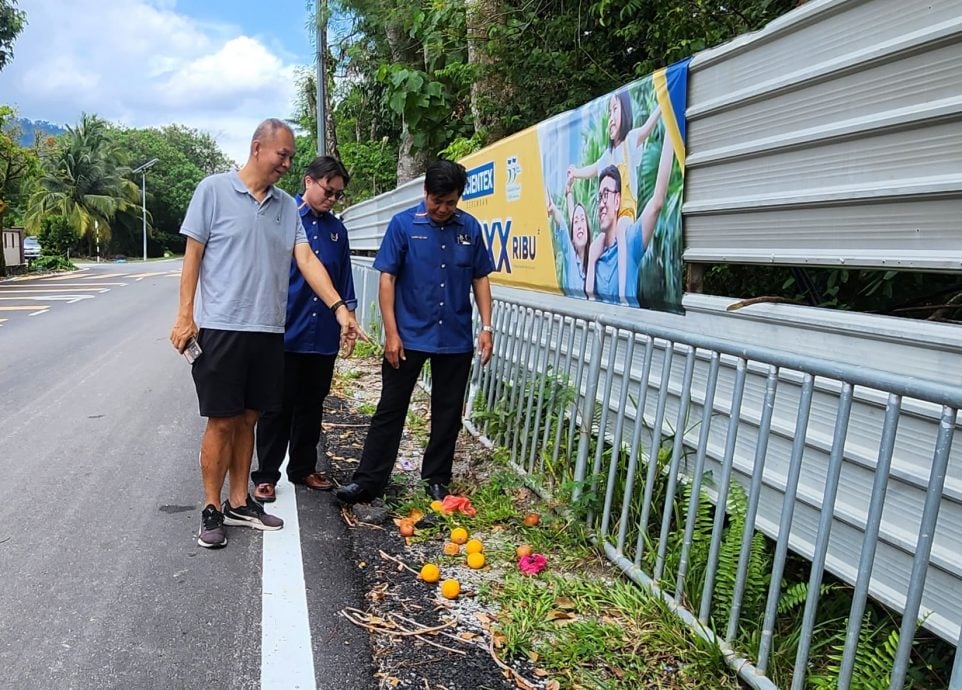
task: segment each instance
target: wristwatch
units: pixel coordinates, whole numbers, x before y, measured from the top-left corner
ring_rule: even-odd
[[[494,330],[493,326],[489,325],[482,325],[481,327],[481,331],[484,332],[492,333],[493,335]]]

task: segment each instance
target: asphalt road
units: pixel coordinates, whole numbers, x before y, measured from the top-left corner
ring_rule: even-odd
[[[367,634],[336,615],[343,606],[364,606],[349,550],[349,537],[329,495],[298,488],[294,511],[301,528],[266,534],[242,528],[228,528],[229,546],[216,552],[198,548],[196,538],[202,499],[197,456],[204,420],[199,417],[188,365],[171,347],[167,338],[177,305],[179,261],[93,265],[74,275],[0,283],[0,564],[0,688],[33,689],[86,688],[327,688],[343,690],[374,688]],[[262,573],[274,565],[269,588]],[[279,488],[290,501],[292,486]]]

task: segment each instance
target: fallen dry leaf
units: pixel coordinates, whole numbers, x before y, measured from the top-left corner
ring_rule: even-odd
[[[483,612],[475,612],[475,617],[481,624],[487,627],[492,623],[492,619],[488,615]]]
[[[566,610],[573,610],[577,609],[576,603],[571,599],[567,597],[557,597],[554,603],[558,608]]]
[[[540,656],[536,651],[531,650],[527,652],[527,654],[528,658],[534,663],[535,663],[539,660]]]
[[[548,680],[545,685],[545,690],[560,690],[560,683],[555,680]]]
[[[545,669],[541,668],[536,668],[533,670],[533,674],[538,677],[544,678],[550,675],[550,672]]]

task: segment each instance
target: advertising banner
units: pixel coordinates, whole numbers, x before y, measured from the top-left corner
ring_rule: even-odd
[[[570,297],[680,312],[683,291],[682,216],[685,150],[685,118],[688,64],[687,59],[505,139],[460,161],[468,169],[468,183],[460,206],[480,220],[496,268],[491,280],[500,284],[562,293]]]

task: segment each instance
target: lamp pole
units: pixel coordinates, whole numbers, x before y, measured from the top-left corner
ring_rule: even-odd
[[[147,261],[147,232],[146,209],[146,171],[159,162],[159,159],[153,158],[147,162],[132,171],[134,173],[141,173],[142,177],[142,208],[143,230],[143,260]]]

